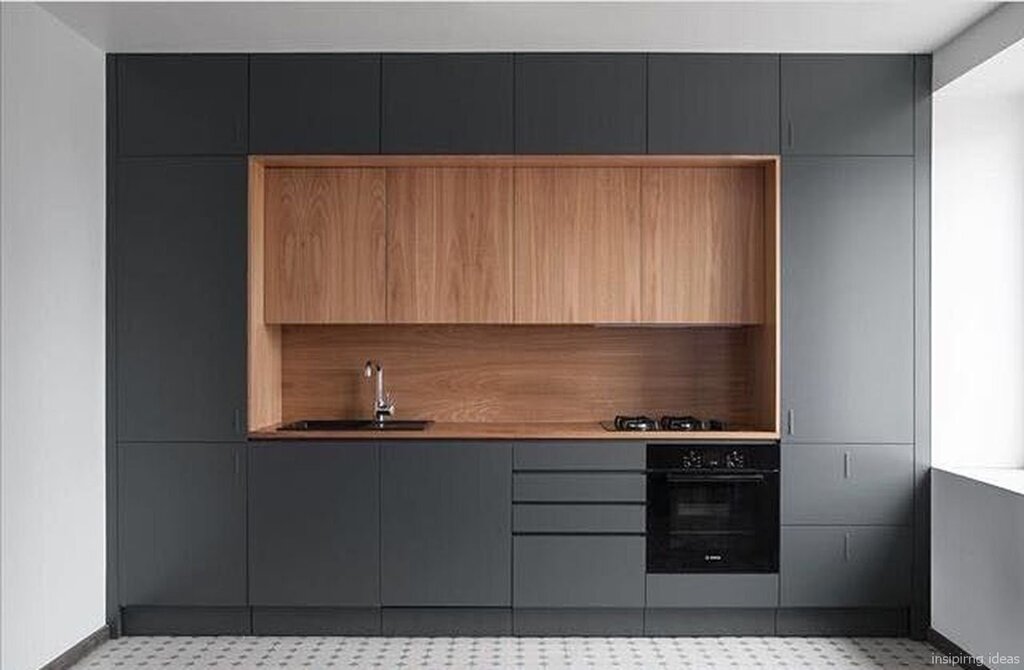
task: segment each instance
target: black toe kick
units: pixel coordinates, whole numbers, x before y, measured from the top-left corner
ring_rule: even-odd
[[[642,608],[525,608],[513,610],[514,635],[519,636],[640,636],[644,634],[644,613]]]

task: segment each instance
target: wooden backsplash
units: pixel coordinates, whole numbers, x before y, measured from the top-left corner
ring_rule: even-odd
[[[758,425],[757,377],[759,329],[755,327],[660,328],[621,327],[477,326],[286,326],[282,328],[282,420],[328,417],[368,417],[372,406],[373,384],[361,374],[366,359],[379,359],[384,367],[386,385],[396,403],[396,418],[425,418],[441,421],[594,421],[611,419],[616,413],[683,414],[720,418],[736,429],[773,428]]]

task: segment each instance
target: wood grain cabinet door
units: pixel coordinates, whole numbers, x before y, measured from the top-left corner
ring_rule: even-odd
[[[387,183],[387,253],[388,321],[394,323],[510,323],[512,319],[512,237],[513,205],[512,170],[507,168],[394,168],[388,170]]]
[[[267,171],[265,179],[266,319],[267,323],[383,323],[385,319],[385,170],[380,168],[274,168]]]
[[[764,178],[762,169],[753,167],[695,168],[656,168],[643,170],[642,263],[643,321],[663,323],[745,324],[762,322],[764,317],[765,271]]]
[[[516,168],[515,243],[515,323],[606,323],[639,321],[640,315],[640,170],[635,168]]]

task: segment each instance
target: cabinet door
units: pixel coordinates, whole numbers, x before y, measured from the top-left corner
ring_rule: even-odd
[[[513,203],[512,170],[483,168],[396,168],[387,170],[387,252],[388,322],[396,323],[511,323],[513,315],[512,278],[512,239]]]
[[[518,608],[557,607],[643,607],[645,594],[645,541],[642,536],[560,535],[519,535],[514,540],[514,606]]]
[[[764,54],[651,54],[648,65],[648,153],[775,154],[779,149],[779,56]]]
[[[515,322],[520,323],[564,323],[635,322],[640,316],[640,170],[631,168],[517,168],[515,200]]]
[[[218,443],[189,444],[177,443],[132,443],[119,446],[119,526],[121,605],[229,606],[246,604],[245,563],[245,445]]]
[[[511,601],[511,445],[499,443],[390,442],[382,445],[381,595],[384,606],[508,606]]]
[[[376,443],[265,443],[252,445],[249,494],[250,604],[274,606],[376,606],[379,602],[379,463]]]
[[[255,153],[342,153],[373,154],[379,151],[380,129],[380,56],[364,54],[261,54],[250,57],[250,152]]]
[[[267,323],[383,323],[385,319],[385,171],[381,168],[271,168],[265,174],[266,318]]]
[[[909,156],[913,154],[913,55],[783,55],[781,62],[781,102],[783,121],[783,154],[898,155]]]
[[[646,150],[646,56],[639,54],[520,54],[516,56],[515,79],[515,151],[520,154],[603,153],[643,154]]]
[[[121,155],[135,156],[149,155],[247,154],[248,63],[246,55],[118,55],[118,150]]]
[[[788,158],[783,164],[782,223],[782,401],[785,441],[811,443],[912,443],[913,434],[913,164],[910,158]]]
[[[913,445],[809,445],[787,444],[782,449],[782,523],[791,524],[860,524],[901,525],[910,524],[913,501]]]
[[[880,526],[784,526],[782,530],[780,555],[781,605],[785,607],[897,607],[909,604],[911,540],[910,530],[902,527]]]
[[[118,438],[122,441],[228,441],[238,438],[245,423],[246,341],[246,168],[244,159],[125,159],[117,165],[114,255],[115,277]]]
[[[383,62],[382,150],[386,153],[508,154],[513,152],[513,57],[509,54],[385,54]]]
[[[764,265],[765,261],[764,174],[762,168],[730,168],[657,168],[643,170],[642,263],[643,321],[667,323],[747,324],[764,322]]]

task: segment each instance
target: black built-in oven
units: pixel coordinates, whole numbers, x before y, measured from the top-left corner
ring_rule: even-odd
[[[717,444],[648,444],[647,452],[647,573],[660,573],[777,572],[779,559],[779,447],[777,443]]]

